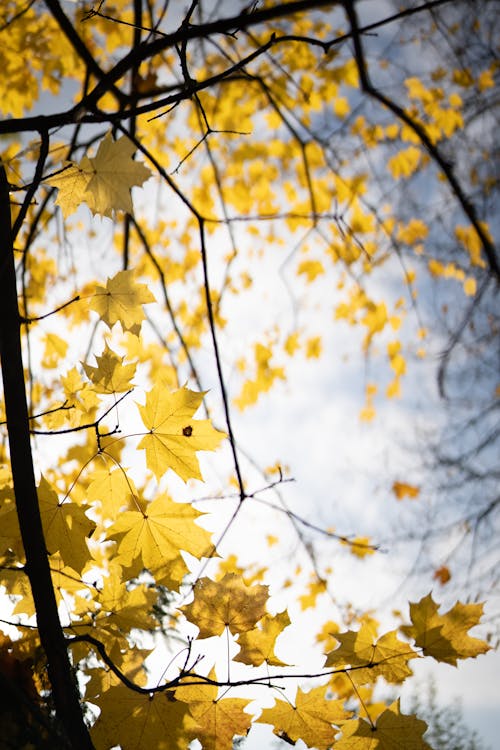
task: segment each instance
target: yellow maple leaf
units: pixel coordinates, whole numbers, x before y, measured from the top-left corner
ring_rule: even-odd
[[[97,697],[92,697],[92,702],[100,707],[101,713],[91,730],[92,741],[97,750],[105,750],[118,745],[129,750],[141,750],[147,747],[162,750],[185,750],[189,743],[189,738],[186,734],[184,724],[188,711],[187,704],[175,699],[169,691],[154,694],[140,693],[131,690],[122,684],[114,685]]]
[[[133,186],[141,186],[151,175],[150,170],[142,163],[133,160],[132,156],[137,147],[124,135],[115,142],[109,131],[100,143],[95,157],[84,156],[78,166],[70,161],[61,172],[45,181],[59,190],[55,204],[60,205],[64,218],[70,215],[85,201],[93,213],[111,217],[114,211],[121,210],[132,213],[133,209],[130,191]]]
[[[308,582],[307,589],[308,593],[301,595],[299,599],[303,611],[316,605],[317,598],[327,590],[327,581],[314,575],[309,583]]]
[[[7,473],[0,469],[4,475],[1,481],[2,485],[0,488],[0,555],[8,554],[12,551],[18,560],[24,560],[24,552],[15,500],[14,490],[12,484],[12,479]]]
[[[191,721],[186,720],[186,727],[192,739],[197,738],[204,750],[232,750],[234,736],[246,736],[252,723],[252,717],[244,710],[250,701],[239,698],[219,698],[217,685],[207,684],[186,685],[177,688],[175,692],[175,698],[188,704]],[[213,669],[209,676],[213,680],[217,679]]]
[[[285,610],[275,616],[267,614],[263,617],[256,628],[239,635],[238,644],[240,647],[240,651],[233,661],[237,661],[254,666],[260,666],[264,661],[273,666],[283,666],[287,665],[274,654],[275,640],[290,623],[289,613]]]
[[[138,495],[131,477],[125,473],[124,469],[117,469],[113,466],[94,471],[92,475],[92,480],[87,489],[87,499],[89,503],[99,502],[102,507],[102,514],[107,519],[114,519],[124,507],[130,508],[134,497]]]
[[[131,388],[131,379],[134,377],[136,365],[132,364],[124,365],[123,362],[124,357],[120,357],[106,344],[105,348],[101,356],[95,356],[97,367],[82,363],[85,372],[93,384],[95,392],[108,394],[124,392]]]
[[[248,631],[253,629],[255,625],[265,614],[265,607],[268,597],[268,586],[258,584],[248,587],[238,575],[228,572],[220,581],[214,581],[208,578],[199,579],[194,587],[194,601],[181,608],[187,619],[196,624],[199,629],[199,638],[205,638],[222,634],[226,627],[234,634]]]
[[[159,480],[170,468],[185,481],[191,478],[203,480],[195,451],[216,449],[225,436],[223,432],[216,430],[209,420],[196,420],[192,417],[202,403],[204,393],[192,391],[185,387],[172,391],[168,389],[164,383],[158,382],[146,396],[146,405],[138,406],[144,426],[150,431],[140,442],[138,448],[146,450],[146,464]]]
[[[422,152],[416,146],[409,146],[408,148],[404,149],[389,159],[387,165],[394,179],[404,178],[408,178],[417,170],[421,163],[423,158]]]
[[[90,308],[95,311],[111,330],[115,323],[119,321],[124,329],[133,332],[137,332],[137,328],[146,317],[141,305],[156,301],[154,296],[145,284],[136,283],[133,270],[125,270],[119,272],[111,278],[107,279],[106,287],[97,285],[93,296],[90,301]]]
[[[325,667],[349,665],[356,668],[351,675],[358,684],[373,682],[379,675],[391,683],[402,683],[412,672],[407,663],[418,655],[408,644],[399,640],[395,631],[391,631],[383,635],[378,639],[375,627],[370,623],[363,623],[359,631],[348,631],[344,633],[335,634],[335,638],[341,645],[328,653]]]
[[[451,574],[449,569],[446,565],[442,565],[434,571],[433,578],[438,581],[443,586],[449,582],[451,578]]]
[[[344,710],[344,703],[341,699],[335,701],[326,699],[327,686],[320,686],[306,693],[298,687],[295,706],[288,701],[278,700],[273,708],[264,709],[256,722],[274,725],[273,733],[294,745],[300,738],[307,746],[325,750],[332,746],[336,734],[339,730],[333,728],[331,724],[337,724],[344,721],[350,714]]]
[[[363,719],[355,719],[344,723],[342,727],[342,736],[335,744],[335,750],[401,750],[431,750],[430,746],[424,741],[423,736],[427,728],[427,724],[413,715],[405,715],[400,713],[399,699],[386,709],[378,718],[375,724],[367,722]]]
[[[428,594],[417,603],[410,603],[410,618],[413,625],[405,625],[400,628],[401,632],[408,637],[414,639],[416,646],[420,647],[424,654],[432,657],[437,660],[456,666],[458,659],[473,658],[490,650],[490,646],[483,640],[469,636],[467,631],[479,623],[483,610],[483,604],[463,604],[459,601],[447,612],[442,615],[438,614],[439,605],[434,602],[432,595]]]
[[[88,634],[99,639],[104,645],[108,654],[115,664],[126,664],[127,660],[126,653],[130,648],[130,644],[126,637],[133,628],[153,631],[157,624],[157,620],[150,614],[157,600],[157,593],[145,584],[138,584],[133,588],[127,587],[127,582],[122,582],[122,568],[113,562],[109,567],[108,575],[103,577],[102,588],[94,592],[94,599],[93,604],[95,609],[89,621],[89,616],[92,610],[87,599],[80,611],[86,615],[85,621],[79,622],[74,626],[74,632],[81,634]]]
[[[41,365],[49,369],[58,367],[66,355],[68,347],[68,343],[64,339],[53,333],[49,333],[44,336],[45,342],[45,348]]]
[[[84,201],[85,194],[91,175],[82,168],[71,162],[66,162],[61,172],[45,180],[46,183],[59,189],[55,204],[60,206],[64,218],[66,218],[75,212]]]
[[[303,260],[299,265],[297,272],[298,275],[304,275],[308,283],[313,282],[316,278],[316,277],[325,273],[324,267],[320,260]]]
[[[371,555],[375,553],[375,549],[373,545],[371,545],[369,537],[365,536],[360,536],[350,539],[341,540],[342,544],[349,547],[351,554],[357,557],[362,558]]]
[[[60,502],[57,494],[42,475],[38,490],[38,498],[46,545],[50,555],[58,551],[64,563],[80,573],[90,557],[89,551],[86,540],[95,528],[95,524],[85,514],[85,508],[70,502]]]
[[[306,358],[319,358],[321,354],[322,350],[322,344],[321,337],[312,337],[306,341]]]
[[[160,495],[143,508],[122,512],[107,532],[107,538],[118,541],[118,548],[115,560],[122,565],[129,566],[136,560],[142,561],[142,566],[152,571],[163,567],[167,562],[178,558],[181,549],[199,558],[211,550],[210,534],[195,523],[196,519],[203,515],[189,504],[175,502],[166,495]]]
[[[401,500],[406,497],[413,499],[417,497],[420,492],[420,488],[416,486],[403,482],[395,481],[392,486],[392,490],[397,500]]]

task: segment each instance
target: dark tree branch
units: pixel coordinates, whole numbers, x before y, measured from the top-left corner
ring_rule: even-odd
[[[45,4],[69,42],[80,58],[86,66],[89,72],[93,74],[99,81],[103,81],[106,76],[105,72],[100,68],[93,55],[88,49],[71,22],[64,12],[58,0],[45,0]],[[112,82],[108,89],[122,105],[127,101],[127,96],[124,94]]]
[[[497,255],[496,249],[482,223],[477,216],[476,208],[467,197],[455,174],[452,166],[442,155],[438,147],[434,144],[421,124],[413,118],[400,106],[372,85],[364,53],[358,17],[355,7],[355,3],[351,0],[344,0],[343,5],[350,24],[356,62],[362,90],[369,96],[383,105],[392,112],[416,134],[432,160],[441,170],[464,213],[471,223],[480,239],[492,275],[500,284],[500,265]]]
[[[69,747],[80,750],[92,750],[93,746],[83,719],[76,682],[73,675],[59,618],[46,548],[38,501],[29,434],[29,420],[26,397],[20,334],[20,319],[18,307],[11,223],[9,189],[4,167],[0,166],[0,356],[13,481],[17,512],[26,559],[26,570],[29,577],[37,614],[38,629],[41,643],[47,658],[47,671],[52,688],[57,717],[66,734]]]

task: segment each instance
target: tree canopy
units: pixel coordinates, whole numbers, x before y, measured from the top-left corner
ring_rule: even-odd
[[[399,399],[409,370],[446,343],[436,374],[443,397],[460,399],[469,386],[461,378],[481,351],[481,387],[468,390],[467,437],[456,454],[444,442],[440,461],[489,488],[468,522],[498,518],[491,460],[499,393],[493,353],[498,324],[495,302],[500,274],[494,210],[498,192],[496,121],[498,54],[494,1],[367,3],[356,1],[229,2],[148,0],[99,0],[93,4],[63,0],[5,0],[0,11],[0,348],[3,387],[0,483],[0,582],[11,603],[0,634],[0,718],[7,748],[186,748],[195,739],[207,750],[228,750],[258,722],[286,741],[324,750],[426,749],[425,721],[377,698],[378,684],[400,685],[412,674],[411,661],[426,658],[453,665],[487,652],[491,645],[468,631],[480,623],[484,605],[476,600],[441,604],[431,592],[394,615],[393,628],[335,597],[330,563],[320,565],[309,531],[368,565],[379,546],[376,539],[319,525],[306,512],[289,508],[285,494],[294,472],[272,456],[265,466],[255,461],[235,427],[238,414],[272,399],[296,359],[320,368],[326,326],[349,326],[367,371],[361,421],[372,422],[381,399]],[[225,546],[236,526],[259,511],[268,557],[244,563]],[[330,614],[306,633],[319,655],[316,665],[283,655],[289,633],[305,638],[300,614],[312,612],[325,596]],[[271,553],[281,535],[290,535],[309,563],[305,575],[291,554],[278,572]],[[419,487],[402,477],[391,484],[395,498],[418,497]],[[280,523],[265,525],[271,510]]]

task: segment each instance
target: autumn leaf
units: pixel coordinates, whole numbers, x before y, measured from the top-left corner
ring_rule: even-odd
[[[274,653],[275,642],[277,638],[290,623],[290,618],[286,610],[274,616],[267,614],[260,620],[257,627],[246,632],[240,633],[238,640],[238,644],[240,647],[240,652],[234,657],[234,661],[238,661],[249,665],[258,666],[265,662],[270,665],[275,666],[285,666],[285,663],[280,660]]]
[[[94,503],[98,502],[101,506],[103,516],[107,519],[113,520],[124,507],[130,509],[134,498],[138,494],[134,484],[130,476],[128,476],[124,468],[117,468],[113,466],[95,470],[92,475],[92,480],[87,489],[87,498],[89,503]]]
[[[490,646],[483,640],[469,636],[467,631],[478,624],[483,612],[483,604],[463,604],[458,602],[447,612],[442,615],[438,614],[439,606],[434,601],[430,593],[417,603],[410,603],[410,618],[413,625],[404,625],[400,629],[403,634],[415,641],[416,646],[420,647],[425,655],[431,656],[437,660],[456,666],[458,659],[473,658],[490,650]]]
[[[208,684],[202,684],[181,686],[175,690],[175,697],[189,706],[191,721],[186,721],[187,730],[192,738],[198,739],[204,750],[232,750],[234,736],[246,736],[252,722],[252,716],[244,710],[248,704],[248,700],[237,698],[218,697],[218,686]],[[213,680],[217,679],[213,670],[209,676]]]
[[[209,552],[211,548],[210,536],[208,532],[196,524],[195,520],[203,515],[189,504],[173,502],[167,495],[159,495],[149,504],[143,503],[143,507],[121,513],[106,533],[108,539],[118,541],[116,561],[125,566],[129,566],[136,560],[141,566],[153,571],[178,557],[181,550],[188,552],[198,558]]]
[[[91,731],[92,740],[97,750],[106,750],[119,744],[122,750],[144,750],[144,748],[154,748],[160,750],[185,750],[189,743],[184,725],[188,712],[188,706],[175,698],[167,691],[154,694],[146,693],[140,694],[121,684],[112,686],[101,695],[91,699],[102,711]]]
[[[404,750],[431,750],[430,746],[423,740],[423,735],[427,729],[427,724],[413,715],[405,715],[400,713],[399,699],[386,709],[378,718],[375,724],[369,722],[363,719],[355,719],[345,722],[342,727],[342,737],[335,742],[335,750]]]
[[[215,429],[209,420],[194,420],[193,416],[201,404],[204,394],[192,391],[185,387],[172,391],[159,381],[146,396],[146,404],[138,407],[145,427],[150,431],[140,442],[138,448],[146,450],[146,464],[159,480],[170,468],[185,481],[191,478],[203,480],[195,451],[206,450],[215,450],[226,435]]]
[[[78,165],[69,162],[61,173],[47,179],[46,183],[59,189],[56,203],[61,209],[65,218],[70,215],[85,201],[93,213],[111,217],[115,211],[122,210],[132,214],[133,209],[130,191],[133,186],[141,186],[151,175],[150,170],[143,164],[131,158],[137,148],[125,135],[114,141],[109,131],[100,143],[96,156],[91,158],[84,156]]]
[[[299,599],[302,611],[303,610],[314,607],[319,596],[327,591],[327,582],[324,578],[319,578],[314,574],[313,574],[310,581],[307,586],[307,593],[301,595]]]
[[[10,485],[6,485],[0,489],[0,555],[6,554],[10,549],[19,560],[24,560],[24,550],[20,532],[18,517],[14,497],[14,490]]]
[[[86,192],[92,173],[84,169],[84,165],[88,164],[88,158],[84,157],[85,161],[81,168],[72,162],[66,163],[60,173],[46,179],[45,183],[58,189],[58,193],[55,204],[60,206],[64,218],[66,218],[75,212],[84,201]]]
[[[76,505],[70,502],[60,502],[57,494],[42,475],[38,489],[38,496],[46,546],[50,554],[59,552],[65,564],[80,573],[90,557],[89,551],[86,540],[95,528],[95,524],[85,515],[85,507]]]
[[[123,365],[124,357],[120,357],[106,344],[105,348],[101,356],[95,356],[97,367],[84,363],[82,365],[89,380],[93,383],[94,389],[97,393],[109,394],[125,392],[131,388],[131,379],[134,377],[136,366],[135,364]]]
[[[451,574],[449,569],[446,565],[442,565],[434,571],[433,578],[439,582],[443,586],[449,582],[451,578]]]
[[[95,292],[90,301],[90,308],[95,311],[106,324],[111,329],[116,322],[120,322],[124,330],[136,332],[145,317],[142,305],[156,300],[146,285],[138,283],[134,280],[134,273],[131,269],[118,272],[114,277],[107,279],[106,287],[96,286]]]
[[[340,644],[337,648],[329,652],[325,665],[329,667],[348,666],[355,667],[351,675],[355,682],[361,684],[373,682],[379,675],[391,683],[402,683],[412,672],[408,665],[409,660],[419,656],[409,645],[399,640],[395,631],[388,632],[377,639],[376,628],[370,623],[363,623],[359,631],[348,631],[344,633],[336,633],[334,637]]]
[[[396,180],[402,178],[409,178],[421,165],[425,160],[425,158],[420,150],[414,146],[409,146],[409,147],[400,151],[388,160],[388,168]]]
[[[344,545],[349,547],[351,554],[362,559],[375,553],[376,549],[370,542],[369,536],[360,536],[347,539],[342,539],[341,542]]]
[[[420,493],[420,488],[416,486],[403,482],[395,481],[392,486],[392,490],[397,500],[401,500],[407,497],[411,499],[417,498]]]
[[[194,598],[193,602],[181,608],[187,619],[198,626],[200,639],[222,634],[227,626],[232,634],[241,633],[251,630],[255,625],[265,614],[265,607],[268,597],[268,587],[260,584],[247,586],[237,574],[227,573],[220,581],[214,581],[208,578],[199,579],[196,583],[193,590]]]
[[[354,18],[365,4],[339,3],[347,12],[340,30],[334,4],[312,3],[299,14],[285,4],[266,2],[229,20],[233,3],[208,3],[210,14],[197,13],[203,4],[121,0],[87,12],[81,0],[6,0],[0,6],[0,246],[16,264],[16,274],[0,273],[0,344],[5,387],[0,400],[0,596],[7,597],[5,623],[17,624],[17,642],[0,641],[0,679],[9,678],[0,712],[0,746],[17,710],[17,689],[28,681],[30,722],[17,722],[22,739],[6,743],[26,750],[43,742],[56,722],[69,747],[132,750],[233,750],[255,721],[248,703],[282,697],[260,717],[285,741],[330,750],[424,750],[424,722],[379,702],[377,679],[397,685],[410,675],[411,659],[426,655],[448,663],[486,651],[488,645],[468,633],[481,616],[481,605],[458,604],[442,614],[430,596],[413,605],[404,628],[379,635],[378,623],[340,595],[335,578],[307,519],[272,512],[272,497],[292,475],[277,461],[259,482],[253,456],[261,467],[276,460],[264,450],[273,434],[300,447],[304,461],[322,460],[326,478],[342,457],[330,455],[331,426],[321,380],[295,398],[297,355],[312,369],[324,350],[349,361],[347,379],[359,366],[378,380],[365,383],[366,401],[360,417],[370,423],[386,398],[396,398],[417,354],[437,348],[440,327],[458,344],[440,384],[459,411],[465,403],[472,427],[461,441],[474,452],[486,430],[479,395],[493,395],[498,382],[488,369],[497,329],[490,278],[499,276],[493,236],[496,224],[495,89],[498,69],[487,2],[474,15],[464,2],[442,11],[457,23],[437,28],[428,12],[421,12],[418,25],[395,24],[389,59],[366,60]],[[216,382],[227,408],[246,409],[268,395],[255,423],[238,419],[231,448],[213,460],[213,481],[204,490],[191,480],[202,480],[200,451],[217,449],[224,436],[200,410],[204,394],[188,390],[186,380]],[[341,542],[359,557],[373,553],[365,531],[355,530]],[[410,475],[392,484],[391,497],[402,500],[421,496]],[[466,515],[471,530],[495,498],[488,488]],[[296,670],[280,670],[279,645],[295,640]],[[288,397],[286,426],[280,430],[272,397],[273,389]],[[138,411],[118,395],[131,390],[133,380],[146,394]],[[4,355],[20,323],[24,358]],[[327,651],[325,670],[307,661],[313,643]],[[353,333],[332,339],[325,321],[332,316]],[[38,495],[43,531],[31,522],[38,509],[30,464],[41,479]],[[475,457],[488,477],[491,441]],[[273,616],[266,611],[270,591],[279,603],[289,608]],[[442,585],[449,578],[452,559],[433,573]],[[205,677],[196,670],[213,658],[219,670]],[[378,92],[364,85],[366,79],[391,83]],[[417,305],[421,322],[410,321],[419,296],[434,303]],[[289,686],[298,687],[295,706],[285,700]],[[466,327],[459,328],[467,301],[472,302]],[[305,533],[303,549],[295,548],[296,532]],[[342,38],[359,36],[355,51]],[[457,454],[442,442],[438,455]],[[375,96],[388,106],[365,106]],[[134,193],[155,172],[148,189]],[[326,377],[339,394],[343,384]],[[409,53],[417,41],[422,56]]]
[[[57,368],[66,355],[68,348],[68,342],[63,339],[59,336],[53,333],[49,333],[45,335],[45,347],[42,361],[42,365],[47,368]]]
[[[344,709],[344,700],[329,700],[325,697],[328,687],[320,686],[305,693],[298,687],[295,705],[283,700],[278,700],[273,708],[264,709],[257,721],[261,723],[272,725],[274,734],[288,740],[293,744],[300,739],[309,747],[325,750],[331,746],[338,731],[331,726],[345,721],[350,714]]]

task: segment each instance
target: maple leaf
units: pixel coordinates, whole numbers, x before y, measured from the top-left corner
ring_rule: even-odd
[[[140,442],[138,448],[146,450],[146,461],[148,466],[159,480],[169,468],[185,481],[191,478],[203,480],[195,451],[204,450],[215,450],[226,435],[214,428],[209,420],[196,420],[192,418],[202,402],[204,394],[192,391],[184,387],[170,392],[164,383],[158,382],[146,396],[146,405],[138,406],[144,426],[150,431]]]
[[[208,578],[199,579],[193,588],[194,598],[193,602],[180,608],[188,619],[199,627],[199,638],[205,638],[222,634],[227,626],[232,634],[250,631],[265,614],[265,607],[268,597],[268,587],[260,584],[247,586],[237,574],[228,573],[219,581],[214,581]]]
[[[87,489],[87,499],[90,503],[97,502],[101,503],[103,515],[106,519],[114,519],[123,507],[132,508],[133,498],[137,496],[137,491],[132,480],[125,472],[124,468],[107,468],[94,471],[92,475],[92,480]]]
[[[84,369],[87,376],[94,386],[94,390],[98,393],[110,394],[124,392],[131,388],[131,379],[134,377],[136,364],[123,365],[124,357],[120,357],[106,345],[102,355],[95,357],[97,365],[97,367],[82,363]]]
[[[348,631],[344,633],[336,633],[334,637],[340,643],[339,647],[329,652],[325,666],[349,665],[356,668],[351,676],[359,684],[373,682],[379,675],[391,683],[402,683],[412,672],[407,663],[411,659],[415,658],[419,655],[407,644],[399,640],[395,631],[391,631],[383,635],[377,640],[376,628],[370,623],[363,623],[359,631]],[[357,668],[366,666],[366,670]]]
[[[136,147],[125,135],[114,141],[109,131],[100,143],[95,157],[84,156],[78,165],[69,162],[61,173],[47,179],[46,182],[59,190],[56,202],[61,208],[64,218],[70,215],[85,201],[93,213],[111,217],[114,211],[123,210],[131,214],[133,209],[130,191],[133,186],[141,186],[151,175],[150,171],[143,163],[132,160]]]
[[[446,585],[451,579],[451,573],[449,569],[446,565],[442,565],[434,571],[433,576],[434,579],[439,581],[442,586]]]
[[[295,706],[288,701],[278,700],[273,708],[264,709],[256,722],[274,725],[273,733],[294,744],[300,738],[307,746],[325,750],[331,746],[338,731],[331,726],[343,722],[350,715],[344,708],[344,701],[340,700],[335,701],[326,699],[327,686],[320,686],[306,693],[298,687]]]
[[[55,204],[60,206],[64,218],[66,218],[75,212],[84,201],[85,194],[91,175],[83,168],[71,162],[66,162],[61,172],[45,180],[46,183],[55,187],[59,190],[55,202]]]
[[[397,500],[401,500],[406,497],[413,499],[417,497],[420,492],[420,488],[403,482],[395,481],[392,486],[392,490]]]
[[[95,524],[85,514],[85,508],[68,502],[60,502],[57,494],[42,475],[38,490],[38,496],[46,546],[50,554],[59,552],[65,564],[80,573],[90,557],[89,550],[86,541],[95,528]]]
[[[153,571],[178,557],[181,549],[198,558],[207,553],[211,548],[210,536],[208,532],[193,522],[203,514],[186,503],[176,503],[166,495],[160,495],[143,508],[122,512],[107,532],[107,538],[118,541],[118,548],[115,560],[122,565],[130,566],[134,560],[139,559],[141,566]]]
[[[290,618],[286,610],[274,616],[267,614],[259,621],[258,627],[246,632],[240,634],[238,640],[240,651],[233,659],[236,661],[255,666],[260,666],[264,661],[268,664],[274,666],[286,666],[274,653],[275,640],[290,623]]]
[[[5,553],[10,549],[20,561],[24,559],[24,550],[20,531],[17,511],[14,496],[14,492],[13,488],[9,486],[1,487],[0,494],[0,555]]]
[[[135,282],[133,269],[118,272],[114,277],[107,279],[106,287],[97,285],[93,296],[90,301],[90,308],[95,311],[106,324],[111,329],[116,322],[120,322],[124,330],[138,333],[137,328],[146,317],[141,305],[156,301],[154,297],[146,285]]]
[[[133,588],[128,588],[126,583],[121,580],[121,567],[114,562],[110,566],[109,575],[104,577],[102,587],[96,594],[92,603],[94,609],[90,621],[88,617],[91,610],[88,603],[83,611],[87,614],[86,621],[76,623],[75,629],[78,634],[89,634],[101,641],[104,645],[108,654],[115,664],[126,663],[125,655],[130,646],[127,635],[133,629],[146,629],[153,631],[158,622],[150,614],[157,600],[157,592],[143,584],[137,585]]]
[[[119,661],[120,669],[137,685],[143,687],[148,683],[148,675],[145,666],[145,661],[153,650],[129,646],[123,653]],[[123,684],[118,676],[111,670],[105,670],[98,667],[88,669],[89,679],[85,686],[85,700],[93,702],[93,699],[97,698],[113,686]],[[93,649],[93,644],[81,641],[68,641],[75,661],[89,656],[89,651]]]
[[[43,366],[50,369],[58,367],[66,355],[68,348],[68,342],[53,333],[49,333],[45,335],[45,348],[42,363]]]
[[[398,700],[381,713],[375,724],[370,723],[363,719],[355,719],[344,723],[342,727],[342,737],[335,742],[335,750],[403,750],[432,750],[428,744],[424,741],[423,736],[427,728],[427,724],[413,715],[405,715],[400,713],[400,705]]]
[[[483,640],[469,636],[467,631],[479,623],[483,612],[483,604],[463,604],[458,602],[447,612],[441,615],[438,614],[439,605],[434,602],[432,595],[428,594],[417,603],[410,603],[410,617],[412,625],[405,625],[400,628],[401,632],[408,637],[414,639],[416,646],[420,647],[425,655],[431,656],[437,660],[456,666],[458,659],[473,658],[490,650],[490,646]]]
[[[175,697],[188,705],[191,721],[186,721],[186,727],[192,738],[197,738],[205,750],[231,750],[233,746],[233,739],[235,735],[246,736],[252,722],[252,717],[244,710],[250,701],[239,698],[218,698],[218,686],[208,684],[187,685],[176,688]],[[215,680],[215,674],[212,670],[209,676]]]
[[[146,748],[154,748],[160,750],[170,750],[174,748],[185,750],[189,743],[184,724],[188,711],[187,705],[173,697],[170,691],[153,694],[146,693],[140,694],[131,690],[122,684],[112,686],[98,697],[92,697],[92,702],[101,707],[101,713],[91,730],[92,740],[97,750],[107,750],[118,745],[124,750],[142,750]]]

